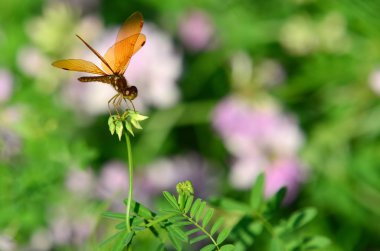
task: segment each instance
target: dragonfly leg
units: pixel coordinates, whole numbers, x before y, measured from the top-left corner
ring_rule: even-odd
[[[108,102],[108,108],[110,116],[112,116],[111,109],[110,110],[110,105],[111,101],[112,101],[120,94],[117,94],[113,96]]]

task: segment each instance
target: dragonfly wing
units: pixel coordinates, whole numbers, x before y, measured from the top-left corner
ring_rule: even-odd
[[[94,64],[91,62],[85,60],[79,59],[68,59],[64,60],[59,60],[52,63],[53,66],[66,70],[73,71],[91,73],[101,75],[107,75],[107,74]]]
[[[135,12],[124,22],[119,31],[116,39],[116,43],[136,34],[142,33],[141,32],[144,22],[142,14],[139,12]]]
[[[104,57],[106,61],[110,63],[114,68],[115,73],[120,74],[124,74],[125,71],[133,54],[139,50],[145,43],[146,38],[144,34],[136,34],[118,42],[108,49]]]

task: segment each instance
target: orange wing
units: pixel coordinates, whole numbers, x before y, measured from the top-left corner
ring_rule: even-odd
[[[78,35],[75,35],[94,53],[102,62],[102,68],[109,74],[115,74],[115,72],[107,61],[93,48]]]
[[[134,12],[123,24],[120,29],[117,36],[116,41],[115,43],[119,42],[131,36],[141,33],[141,32],[144,22],[142,14],[139,12]]]
[[[136,34],[123,40],[118,42],[108,49],[108,50],[104,57],[107,62],[112,66],[112,68],[115,73],[123,75],[126,69],[133,54],[135,53],[145,44],[146,38],[144,34]],[[107,72],[106,65],[102,64],[103,69]]]
[[[105,61],[109,63],[112,67],[111,71],[118,74],[124,74],[125,71],[133,54],[139,50],[145,43],[145,35],[141,34],[140,33],[144,22],[142,14],[139,12],[135,12],[126,20],[120,29],[117,36],[116,41],[114,45],[108,49],[104,57]],[[102,67],[107,73],[112,74],[107,70],[107,65],[103,62]]]
[[[52,63],[53,66],[66,70],[74,71],[91,73],[101,75],[107,75],[107,74],[94,64],[91,62],[85,60],[79,59],[68,59],[64,60],[59,60]]]

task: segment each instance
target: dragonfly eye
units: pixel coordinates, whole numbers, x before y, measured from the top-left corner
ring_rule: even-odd
[[[136,98],[138,94],[138,91],[136,87],[135,86],[131,86],[131,88],[130,86],[126,92],[126,95],[129,100],[132,100]]]

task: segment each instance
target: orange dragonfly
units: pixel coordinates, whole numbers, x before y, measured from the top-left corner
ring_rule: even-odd
[[[144,34],[140,33],[144,23],[142,14],[139,12],[135,12],[124,22],[117,35],[116,42],[107,51],[103,57],[101,55],[78,35],[76,35],[102,62],[102,69],[91,62],[80,59],[71,59],[59,60],[52,63],[53,66],[66,70],[73,71],[91,73],[96,74],[101,76],[86,76],[78,78],[79,81],[84,82],[100,82],[112,85],[117,92],[108,102],[108,108],[111,115],[110,106],[111,101],[118,114],[118,108],[120,108],[122,100],[126,101],[127,98],[133,106],[132,100],[137,97],[138,93],[136,86],[129,86],[128,82],[124,76],[126,70],[132,56],[145,44],[146,38]]]

